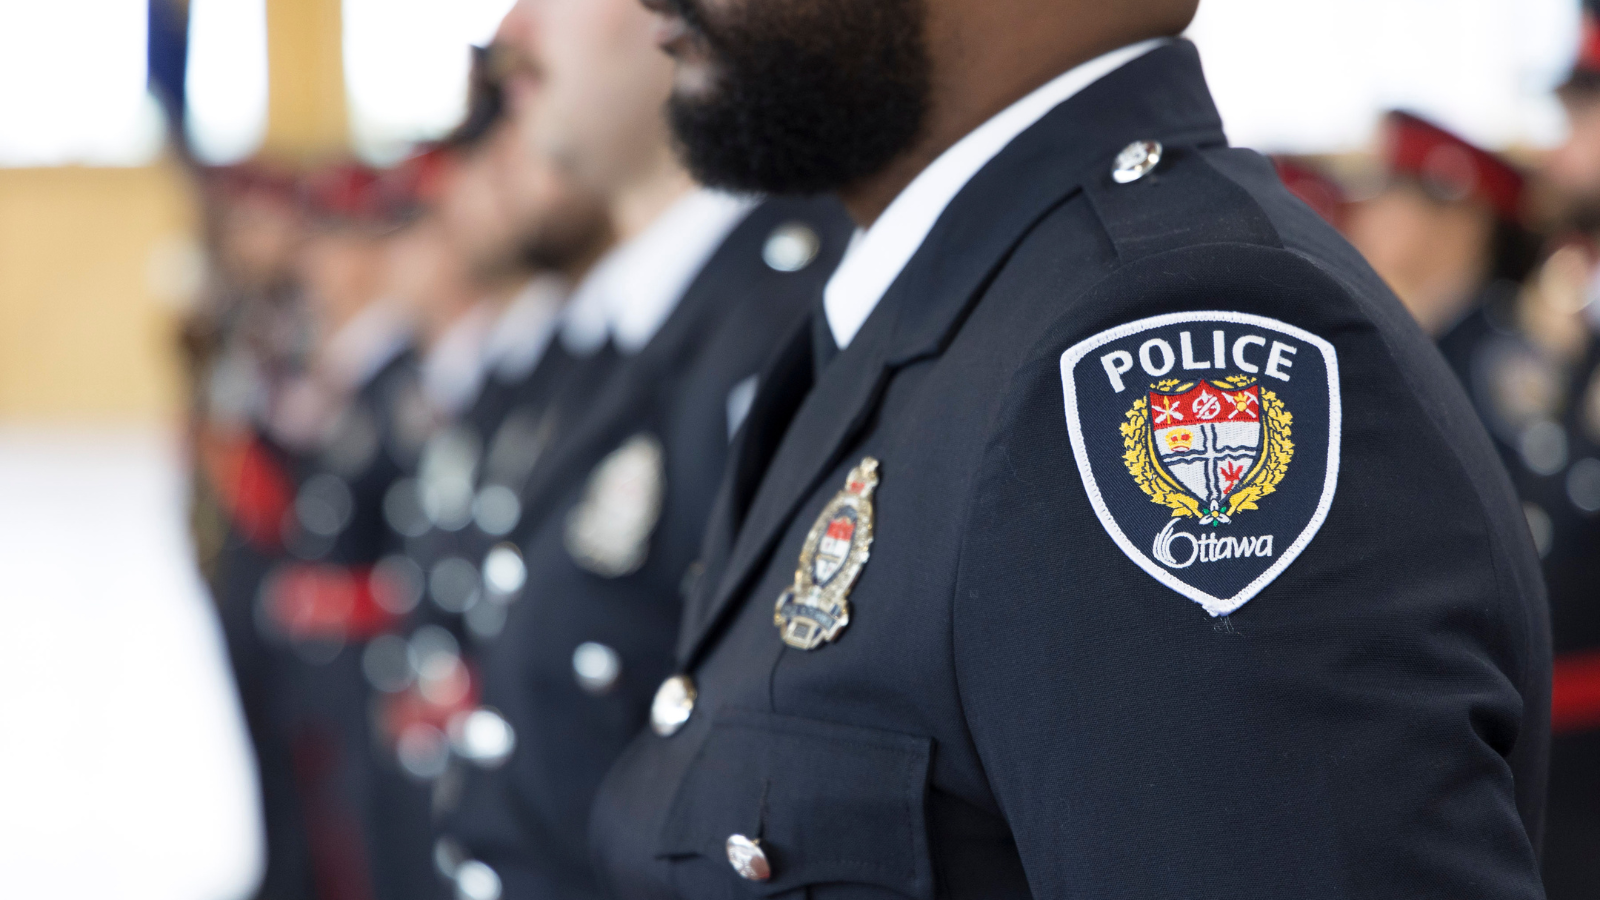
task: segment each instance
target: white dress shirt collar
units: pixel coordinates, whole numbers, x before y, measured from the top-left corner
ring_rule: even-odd
[[[1084,63],[1051,80],[1006,108],[947,149],[903,190],[868,229],[856,233],[842,261],[824,289],[824,307],[831,333],[841,350],[849,344],[893,282],[897,279],[953,198],[989,162],[1011,142],[1057,106],[1101,78],[1169,40],[1150,39],[1115,50]]]
[[[532,279],[505,308],[492,328],[485,345],[486,362],[500,381],[509,383],[525,376],[538,364],[558,327],[561,308],[569,293],[565,279],[552,275],[542,275]]]
[[[638,235],[607,253],[577,288],[563,327],[563,343],[576,353],[593,352],[608,333],[619,352],[632,355],[644,347],[668,317],[696,276],[729,234],[756,205],[756,200],[698,187],[678,200]]]
[[[479,303],[451,323],[427,351],[421,362],[420,375],[423,392],[436,410],[448,417],[460,415],[474,401],[481,389],[485,372],[484,350],[494,319],[493,310],[486,304]]]
[[[329,337],[323,353],[323,374],[330,386],[342,391],[353,392],[363,387],[386,365],[403,351],[410,340],[409,327],[393,303],[380,300],[368,304]]]

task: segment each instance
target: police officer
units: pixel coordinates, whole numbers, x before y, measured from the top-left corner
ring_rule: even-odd
[[[872,3],[653,0],[678,67],[672,117],[693,170],[710,184],[774,190],[835,189],[864,229],[827,285],[813,336],[796,337],[765,376],[710,522],[705,572],[687,609],[674,674],[659,687],[650,724],[607,777],[593,811],[592,839],[603,881],[617,897],[1535,897],[1548,722],[1548,631],[1536,556],[1495,453],[1449,370],[1392,294],[1329,225],[1286,192],[1263,157],[1228,148],[1193,45],[1176,38],[1194,12],[1193,0],[1096,3],[1053,0],[882,0]]]
[[[598,781],[635,731],[644,726],[655,685],[672,670],[671,655],[683,585],[694,582],[700,540],[729,446],[755,390],[757,372],[782,334],[798,325],[824,275],[843,250],[848,230],[842,210],[830,201],[755,201],[697,188],[674,158],[660,108],[670,88],[671,64],[652,47],[652,18],[632,0],[542,0],[517,4],[500,33],[540,80],[524,126],[575,181],[605,196],[619,240],[577,287],[566,329],[569,342],[605,342],[617,354],[616,366],[568,429],[535,465],[524,486],[515,544],[495,548],[483,563],[487,584],[508,593],[505,628],[483,655],[483,709],[462,724],[469,763],[442,857],[458,853],[453,875],[459,895],[475,898],[597,897],[586,840],[588,811]],[[501,753],[478,753],[478,736],[492,734]]]
[[[1552,611],[1555,653],[1550,791],[1544,872],[1545,889],[1553,900],[1600,896],[1600,860],[1593,851],[1600,839],[1600,679],[1600,606],[1595,603],[1600,577],[1600,343],[1596,339],[1600,307],[1595,301],[1600,242],[1600,17],[1593,2],[1585,2],[1578,60],[1558,94],[1569,119],[1569,138],[1545,157],[1539,173],[1553,190],[1560,228],[1548,257],[1517,300],[1514,327],[1503,340],[1521,352],[1503,356],[1521,365],[1501,367],[1511,378],[1501,379],[1495,397],[1510,415],[1499,421],[1523,426],[1503,448],[1540,540]]]
[[[1288,190],[1336,228],[1342,229],[1349,209],[1349,201],[1341,184],[1315,160],[1311,158],[1285,155],[1275,155],[1271,158],[1278,176]]]
[[[253,163],[207,172],[204,182],[214,264],[206,301],[184,330],[194,388],[191,429],[196,470],[193,489],[196,551],[216,603],[236,687],[250,735],[261,797],[266,851],[265,866],[256,896],[263,899],[304,897],[311,886],[310,854],[296,792],[290,747],[281,714],[276,662],[280,648],[264,639],[254,616],[261,578],[283,552],[281,526],[293,497],[289,453],[273,438],[267,426],[268,405],[284,381],[303,366],[305,316],[293,272],[293,256],[303,227],[292,175]]]
[[[1384,117],[1382,149],[1386,183],[1378,195],[1353,205],[1344,228],[1351,241],[1392,288],[1428,333],[1440,338],[1447,357],[1455,361],[1494,320],[1503,323],[1520,284],[1537,258],[1538,242],[1524,226],[1525,176],[1506,160],[1417,115],[1394,110]]]
[[[408,587],[406,627],[369,645],[363,659],[365,674],[377,693],[376,714],[381,733],[381,781],[373,826],[394,869],[416,872],[402,883],[410,896],[433,897],[441,890],[433,876],[434,808],[451,793],[450,784],[437,782],[449,761],[451,733],[464,740],[460,718],[476,704],[473,641],[496,632],[503,619],[502,596],[478,568],[487,551],[516,525],[518,474],[532,465],[563,417],[551,402],[584,365],[552,346],[564,297],[566,269],[592,259],[596,243],[607,238],[599,204],[526,156],[514,130],[495,109],[485,116],[478,107],[446,144],[447,154],[421,157],[438,161],[429,229],[415,233],[428,247],[403,246],[396,251],[397,269],[409,274],[423,257],[438,258],[429,278],[404,277],[400,290],[424,289],[418,303],[445,313],[423,362],[420,384],[432,422],[415,470],[391,485],[383,500],[391,551],[378,566]]]
[[[315,334],[306,370],[273,404],[271,426],[274,437],[289,450],[290,501],[278,527],[284,550],[263,577],[254,599],[256,622],[274,650],[273,693],[295,780],[295,794],[309,845],[312,896],[393,896],[370,820],[376,774],[370,750],[373,740],[362,661],[366,645],[399,626],[399,612],[391,585],[374,568],[383,547],[382,498],[390,483],[411,463],[415,451],[404,424],[416,374],[408,320],[386,296],[383,264],[399,211],[376,171],[351,164],[327,167],[306,179],[305,204],[311,225],[300,251],[298,268]]]

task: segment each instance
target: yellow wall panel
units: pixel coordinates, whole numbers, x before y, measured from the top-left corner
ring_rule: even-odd
[[[267,5],[269,72],[269,100],[268,129],[262,151],[268,156],[299,160],[341,155],[349,150],[349,132],[342,57],[342,17],[340,0],[270,0]]]
[[[195,222],[183,174],[166,165],[128,169],[82,168],[0,169],[0,419],[111,420],[149,419],[172,415],[180,405],[179,367],[176,346],[177,310],[156,295],[150,269],[174,248],[192,240]]]

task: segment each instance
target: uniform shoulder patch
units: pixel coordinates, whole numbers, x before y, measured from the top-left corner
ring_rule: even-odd
[[[1175,313],[1142,319],[1096,334],[1063,352],[1060,363],[1067,425],[1075,458],[1093,509],[1116,544],[1149,575],[1218,616],[1236,611],[1280,575],[1312,540],[1327,515],[1337,485],[1341,420],[1338,365],[1335,350],[1327,341],[1279,320],[1232,311]]]

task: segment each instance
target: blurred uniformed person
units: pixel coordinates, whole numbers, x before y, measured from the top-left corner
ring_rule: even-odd
[[[1508,481],[1462,390],[1423,332],[1355,251],[1283,186],[1264,157],[1228,147],[1193,45],[1180,39],[1195,0],[875,0],[651,0],[678,70],[671,116],[694,173],[726,188],[837,192],[863,229],[828,284],[810,330],[796,331],[765,375],[711,518],[703,575],[686,609],[675,674],[659,687],[650,724],[607,777],[593,810],[591,838],[603,881],[615,897],[1536,898],[1548,728],[1549,638],[1537,558]]]
[[[311,887],[310,861],[282,709],[277,656],[282,649],[267,641],[255,622],[256,598],[264,574],[283,553],[281,525],[293,499],[289,452],[273,438],[266,422],[273,399],[305,362],[307,326],[292,262],[303,231],[295,181],[289,174],[252,163],[206,172],[203,184],[213,262],[204,303],[185,328],[184,341],[194,391],[189,428],[197,469],[194,482],[193,517],[197,553],[214,598],[255,757],[266,842],[265,868],[256,896],[262,900],[302,898]]]
[[[1352,206],[1344,227],[1352,242],[1386,281],[1429,334],[1442,339],[1449,357],[1459,344],[1475,343],[1488,318],[1504,319],[1517,290],[1536,258],[1538,244],[1524,226],[1524,176],[1506,160],[1415,114],[1390,112],[1383,122],[1383,156],[1387,183],[1377,195]]]
[[[1510,432],[1506,454],[1541,545],[1551,602],[1555,650],[1552,747],[1544,879],[1551,900],[1600,897],[1600,728],[1600,487],[1600,343],[1596,339],[1600,303],[1595,303],[1600,265],[1600,17],[1593,2],[1585,4],[1578,59],[1559,95],[1568,116],[1569,137],[1545,158],[1540,173],[1555,202],[1560,231],[1552,242],[1552,252],[1518,298],[1512,338],[1500,362],[1501,378],[1493,384],[1498,422],[1522,429]]]
[[[362,673],[363,652],[368,643],[398,627],[402,592],[374,566],[383,546],[382,497],[414,455],[406,424],[415,367],[407,316],[385,296],[384,259],[399,210],[376,171],[352,164],[329,166],[307,177],[304,196],[309,226],[299,251],[298,270],[314,335],[305,371],[274,400],[269,424],[274,438],[288,451],[291,500],[277,528],[284,549],[265,574],[253,599],[257,625],[273,647],[273,693],[295,778],[295,792],[310,849],[311,897],[391,897],[371,823],[375,773],[369,748],[375,738],[367,716],[368,692]]]
[[[1313,159],[1283,155],[1272,156],[1275,170],[1287,189],[1336,228],[1343,229],[1349,209],[1349,202],[1343,187]]]
[[[383,501],[392,551],[379,565],[411,586],[405,628],[368,646],[364,660],[365,675],[378,693],[375,707],[384,758],[374,826],[395,869],[424,869],[404,884],[410,896],[435,896],[433,810],[451,794],[450,785],[435,783],[449,761],[451,732],[460,737],[462,717],[474,707],[478,693],[473,641],[493,633],[503,621],[504,603],[477,563],[515,525],[517,473],[531,467],[555,431],[557,414],[550,401],[578,367],[574,359],[552,349],[570,270],[592,261],[607,232],[598,201],[571,186],[525,153],[515,130],[500,115],[495,90],[477,97],[466,124],[444,143],[431,212],[392,252],[400,292],[409,293],[432,321],[419,386],[431,416],[415,470],[391,486]]]
[[[508,610],[501,634],[482,656],[484,708],[462,723],[463,768],[460,799],[440,851],[461,897],[575,898],[600,896],[589,866],[588,811],[598,780],[646,717],[655,686],[669,672],[682,587],[695,579],[699,543],[733,435],[755,391],[757,374],[781,335],[796,326],[845,243],[845,217],[832,201],[756,201],[698,188],[675,160],[661,110],[671,84],[671,64],[654,49],[652,18],[633,0],[530,0],[513,8],[499,34],[513,62],[509,85],[520,99],[519,124],[574,182],[604,196],[618,241],[577,286],[562,338],[571,345],[608,345],[616,365],[524,479],[514,543],[494,547],[482,562],[484,581]]]

